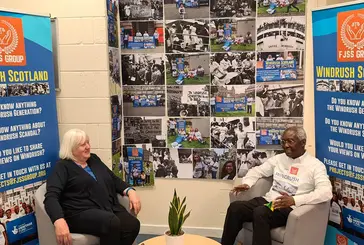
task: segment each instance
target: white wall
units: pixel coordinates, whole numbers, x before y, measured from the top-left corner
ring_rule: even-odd
[[[105,162],[109,166],[111,166],[111,115],[109,94],[108,73],[107,38],[106,7],[106,1],[100,0],[1,0],[0,8],[11,9],[25,12],[29,12],[51,14],[52,17],[57,17],[58,23],[59,46],[58,50],[59,56],[60,85],[61,91],[57,93],[57,103],[59,127],[61,137],[68,129],[77,127],[86,131],[90,136],[93,149]]]

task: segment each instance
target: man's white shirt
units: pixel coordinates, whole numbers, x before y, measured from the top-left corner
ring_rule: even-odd
[[[325,165],[320,161],[306,152],[305,154],[298,158],[294,159],[288,157],[285,153],[277,155],[269,159],[262,165],[252,168],[243,179],[242,183],[252,187],[260,178],[273,176],[273,184],[270,190],[263,197],[269,202],[274,200],[278,197],[282,195],[280,192],[284,192],[293,197],[296,205],[291,207],[293,208],[307,204],[316,204],[331,200],[332,196],[332,187],[328,177]]]

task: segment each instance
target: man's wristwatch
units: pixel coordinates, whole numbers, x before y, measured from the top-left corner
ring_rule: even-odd
[[[132,187],[128,187],[125,192],[126,196],[128,196],[128,192],[131,190],[135,190],[134,191],[136,190]]]

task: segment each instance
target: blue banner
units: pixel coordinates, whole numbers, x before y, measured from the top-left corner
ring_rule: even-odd
[[[238,99],[236,98],[230,98],[216,97],[215,100],[215,106],[216,112],[220,112],[239,111],[246,111],[246,105],[247,99],[246,97],[242,97]]]
[[[186,120],[177,120],[177,129],[179,133],[181,129],[182,130],[185,132],[186,132],[187,123]]]
[[[343,208],[343,215],[344,227],[350,229],[357,231],[361,233],[364,233],[364,214],[361,213],[357,211],[346,208]]]
[[[278,60],[274,61],[263,61],[260,67],[258,65],[257,68],[257,82],[277,81],[292,80],[297,80],[297,72],[296,61],[294,60]]]
[[[10,244],[22,239],[26,238],[31,235],[37,233],[37,228],[36,221],[34,213],[32,213],[27,215],[8,222],[6,224],[7,237]]]
[[[58,136],[58,124],[56,110],[55,90],[53,64],[50,18],[4,12],[0,12],[0,27],[10,34],[8,41],[0,44],[0,87],[3,92],[0,100],[0,193],[4,191],[45,179],[53,164],[58,158],[59,143]]]
[[[6,232],[10,244],[19,240],[23,243],[31,240],[29,234],[36,243],[37,231],[33,212],[34,206],[33,197],[35,189],[46,179],[54,164],[58,159],[59,144],[57,112],[56,107],[52,44],[50,16],[45,17],[0,11],[0,177],[1,207],[5,212]]]
[[[159,106],[158,103],[158,96],[156,95],[146,95],[144,96],[134,96],[133,105],[133,107],[154,107]]]
[[[128,163],[129,171],[129,184],[135,186],[140,186],[142,182],[141,175],[144,170],[143,165],[143,156],[144,158],[143,150],[142,148],[128,147],[127,150]]]
[[[155,40],[154,36],[149,36],[151,37],[129,37],[128,48],[129,49],[154,49],[156,48],[155,44]]]
[[[184,67],[185,65],[184,60],[185,62],[184,58],[176,58],[176,63],[178,72],[179,71],[184,71]]]
[[[224,23],[224,37],[226,38],[231,37],[232,33],[232,24],[230,23]]]
[[[351,205],[352,209],[360,210],[360,204],[359,200],[363,200],[363,192],[353,192],[352,187],[362,190],[364,182],[364,146],[363,142],[364,132],[364,102],[362,94],[363,90],[364,70],[363,64],[364,58],[362,31],[364,24],[364,4],[361,3],[314,11],[312,15],[313,29],[314,67],[315,97],[315,120],[316,142],[316,155],[326,165],[329,175],[333,177],[333,189],[337,197],[334,201],[343,209],[342,216],[344,231],[337,227],[336,234],[330,228],[326,238],[326,245],[333,244],[328,242],[339,236],[343,236],[347,240],[345,244],[351,244],[350,241],[359,240],[358,244],[364,244],[364,240],[360,238],[359,234],[364,232],[363,228],[364,216],[360,213],[348,209],[344,206]]]

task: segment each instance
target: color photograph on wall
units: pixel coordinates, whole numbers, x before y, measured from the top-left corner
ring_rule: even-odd
[[[128,145],[124,147],[125,155],[125,161],[127,168],[125,169],[126,175],[126,180],[128,184],[134,187],[147,187],[154,186],[154,175],[152,151],[152,144],[138,144],[136,145]]]
[[[234,18],[228,19],[223,18],[219,19],[211,19],[210,26],[210,34],[211,50],[212,52],[241,51],[255,51],[256,29],[255,24],[255,18],[246,18],[240,19]]]
[[[209,55],[207,54],[200,54],[193,53],[189,54],[166,54],[166,79],[167,85],[187,85],[210,84],[210,78]]]

